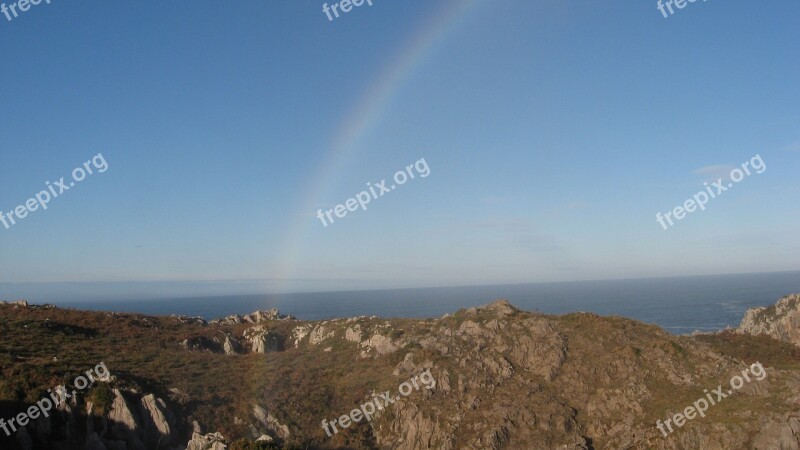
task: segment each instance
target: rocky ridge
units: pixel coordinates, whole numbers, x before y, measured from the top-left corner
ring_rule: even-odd
[[[46,441],[49,448],[213,450],[247,448],[234,441],[241,438],[287,448],[418,449],[707,449],[766,448],[800,449],[800,372],[791,365],[768,367],[765,380],[748,385],[702,420],[695,420],[666,438],[655,428],[655,421],[680,411],[708,389],[723,383],[751,363],[718,350],[728,344],[714,336],[674,336],[656,327],[626,319],[583,313],[555,316],[520,311],[504,300],[433,319],[387,320],[372,316],[307,322],[281,315],[275,310],[213,320],[173,317],[173,322],[140,316],[124,317],[142,333],[186,332],[184,338],[172,341],[177,357],[203,360],[221,367],[236,363],[254,369],[226,371],[230,383],[243,393],[242,405],[230,415],[218,413],[201,425],[195,418],[193,397],[171,384],[156,386],[156,393],[126,385],[123,379],[109,383],[110,405],[101,411],[89,398],[75,401],[50,419],[34,423],[15,436],[15,448],[32,449]],[[320,420],[334,418],[386,390],[396,390],[399,383],[430,370],[437,386],[399,399],[369,422],[361,422],[332,437],[327,437],[319,425]],[[798,332],[795,320],[798,295],[781,299],[772,312],[769,308],[748,312],[738,333],[746,344],[749,333],[767,335],[788,341]],[[15,305],[14,315],[35,310],[37,320],[54,321],[56,312]],[[226,396],[217,409],[235,401]],[[106,320],[122,320],[120,315],[108,314]]]

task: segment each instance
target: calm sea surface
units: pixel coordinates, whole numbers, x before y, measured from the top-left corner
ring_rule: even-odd
[[[606,315],[619,315],[658,325],[673,333],[682,334],[695,330],[708,331],[738,325],[745,310],[750,307],[771,305],[788,293],[800,293],[800,272],[782,273],[558,283],[547,283],[462,287],[284,294],[276,295],[250,295],[102,301],[47,301],[62,306],[85,309],[154,314],[180,314],[203,317],[209,319],[275,307],[283,313],[293,314],[300,319],[312,320],[363,315],[410,318],[435,317],[463,308],[484,304],[500,298],[505,298],[521,309],[552,314],[585,311]]]

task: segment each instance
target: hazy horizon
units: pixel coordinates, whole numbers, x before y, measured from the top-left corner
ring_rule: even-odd
[[[283,291],[271,291],[263,287],[264,283],[258,280],[213,280],[90,282],[22,282],[16,283],[0,282],[1,301],[27,300],[35,303],[50,302],[58,303],[105,302],[149,300],[200,299],[207,298],[249,296],[267,296],[301,294],[332,294],[352,292],[375,292],[407,290],[462,288],[483,288],[497,286],[554,285],[564,285],[599,282],[620,282],[675,279],[723,278],[728,277],[781,275],[798,274],[798,290],[800,290],[800,271],[777,271],[775,272],[728,273],[657,277],[619,278],[547,281],[534,281],[519,283],[501,283],[413,286],[372,287]]]

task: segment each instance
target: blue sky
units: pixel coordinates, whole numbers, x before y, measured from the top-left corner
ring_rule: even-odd
[[[664,20],[653,2],[376,0],[330,22],[315,1],[70,2],[55,0],[35,6],[10,22],[0,15],[0,81],[0,211],[7,212],[100,152],[110,169],[91,176],[7,230],[0,226],[0,280],[9,295],[24,295],[25,282],[127,282],[142,282],[137,289],[189,292],[211,282],[232,291],[297,291],[504,283],[797,270],[800,265],[800,179],[800,30],[797,26],[800,2],[697,1]],[[748,178],[665,232],[655,221],[655,213],[671,210],[696,193],[715,166],[736,167],[759,153],[768,170]],[[317,208],[328,209],[423,157],[432,171],[325,228],[316,217]]]

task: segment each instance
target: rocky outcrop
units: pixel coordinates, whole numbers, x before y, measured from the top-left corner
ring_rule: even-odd
[[[259,405],[253,405],[253,416],[258,424],[254,427],[259,431],[253,435],[254,439],[258,435],[262,436],[267,435],[271,438],[276,438],[284,441],[290,437],[290,431],[288,426],[280,423],[274,416]]]
[[[363,333],[362,332],[359,325],[355,325],[355,326],[347,328],[345,332],[345,339],[351,342],[361,342]]]
[[[226,335],[223,345],[223,350],[226,355],[230,355],[239,354],[241,351],[241,345],[239,341],[229,335]]]
[[[142,433],[146,445],[148,449],[158,449],[161,442],[170,442],[175,428],[175,420],[173,415],[169,410],[164,400],[157,398],[152,394],[147,394],[141,398],[140,405],[140,415],[143,424]]]
[[[0,303],[5,304],[11,305],[24,307],[28,307],[29,305],[27,301],[25,300],[15,300],[17,301],[7,302],[4,301]]]
[[[187,338],[180,342],[181,347],[189,351],[205,351],[215,353],[223,353],[223,348],[218,338],[210,338],[203,336],[199,336],[197,337]]]
[[[328,326],[328,322],[325,321],[313,328],[309,336],[309,344],[313,346],[333,337],[335,335],[335,331]]]
[[[264,321],[279,320],[296,320],[294,316],[290,315],[281,315],[276,307],[265,311],[257,311],[245,317],[245,321],[249,320],[256,324]]]
[[[434,418],[423,413],[418,406],[409,402],[398,407],[394,418],[388,426],[387,433],[378,433],[378,442],[383,446],[399,450],[415,450],[421,448],[449,450],[454,449],[455,437],[444,432]]]
[[[109,438],[127,442],[129,448],[145,450],[145,447],[140,437],[141,429],[140,422],[134,414],[128,402],[124,397],[119,389],[114,389],[114,399],[108,417],[110,424],[110,431]]]
[[[282,315],[276,307],[265,311],[256,311],[247,315],[232,315],[224,318],[211,320],[209,323],[214,324],[228,325],[243,324],[243,323],[256,324],[267,321],[284,320],[296,320],[294,316],[290,315]]]
[[[203,318],[199,316],[171,315],[175,318],[182,323],[188,324],[208,325],[208,322]]]
[[[228,331],[221,330],[222,336],[209,337],[205,336],[196,336],[184,339],[179,343],[185,350],[194,351],[204,351],[214,353],[222,353],[228,355],[235,355],[245,353],[266,353],[283,350],[284,337],[270,330],[268,323],[275,321],[291,321],[296,320],[293,316],[280,314],[278,310],[273,308],[265,311],[257,311],[248,315],[234,315],[208,322],[192,322],[193,318],[186,318],[182,316],[175,316],[185,323],[193,323],[205,326],[224,327],[229,327],[237,325],[256,325],[245,328],[240,336]]]
[[[360,346],[364,349],[362,352],[362,356],[367,357],[370,351],[374,351],[379,355],[384,355],[392,353],[398,350],[399,347],[388,337],[376,333],[368,339],[360,343]]]
[[[748,309],[737,330],[740,333],[755,335],[766,335],[785,342],[800,346],[800,295],[794,294],[781,299],[774,305],[767,308],[763,307]]]
[[[194,432],[192,438],[187,445],[186,450],[227,450],[227,441],[223,435],[219,433],[212,433],[204,435]]]
[[[302,341],[308,336],[312,329],[312,325],[306,324],[294,328],[292,331],[292,337],[294,341],[294,348],[299,348]]]
[[[283,350],[283,338],[281,335],[274,332],[261,326],[256,326],[246,330],[244,334],[244,339],[250,343],[251,347],[251,353],[261,354],[275,352]]]
[[[181,443],[174,416],[165,401],[152,394],[141,394],[125,391],[119,388],[110,389],[112,399],[106,413],[98,414],[92,402],[81,400],[70,391],[71,398],[60,404],[46,416],[41,415],[26,428],[19,429],[14,437],[20,449],[49,448],[58,449],[117,450],[182,450],[186,447]],[[0,448],[7,448],[1,441]]]

